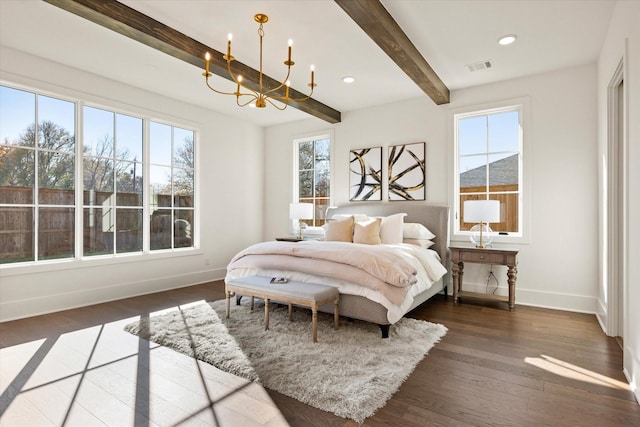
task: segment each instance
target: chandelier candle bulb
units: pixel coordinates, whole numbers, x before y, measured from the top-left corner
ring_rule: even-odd
[[[310,66],[311,74],[311,83],[310,85],[313,90],[314,84],[314,65],[312,65]]]
[[[237,91],[236,95],[239,96],[240,94],[240,90],[241,82],[243,78],[242,75],[239,75],[237,79]]]
[[[291,63],[292,44],[293,43],[292,39],[289,39],[288,44],[288,58],[287,62],[290,63]]]
[[[206,62],[206,76],[207,78],[209,74],[209,70],[211,55],[208,53],[210,52],[206,52],[205,58]]]

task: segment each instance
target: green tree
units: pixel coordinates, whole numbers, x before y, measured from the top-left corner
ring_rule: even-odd
[[[185,139],[184,144],[177,149],[174,173],[174,194],[179,195],[193,195],[194,171],[193,167],[194,163],[194,144],[192,136]]]
[[[37,128],[38,154],[38,166],[39,186],[43,188],[50,188],[69,189],[74,187],[74,156],[75,138],[68,131],[51,121],[42,121]],[[34,187],[35,163],[34,150],[26,147],[33,147],[36,140],[36,125],[32,124],[13,142],[6,140],[0,150],[0,186]]]

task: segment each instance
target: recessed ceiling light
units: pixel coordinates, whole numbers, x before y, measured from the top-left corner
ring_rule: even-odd
[[[499,38],[498,41],[499,44],[504,46],[512,44],[517,39],[517,35],[515,34],[508,34],[510,35],[506,35]]]
[[[342,78],[342,81],[345,83],[353,83],[355,81],[355,77],[351,76],[346,76]]]

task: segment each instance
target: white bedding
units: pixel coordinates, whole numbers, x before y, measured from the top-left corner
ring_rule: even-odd
[[[253,264],[250,257],[245,257],[245,262],[235,262],[242,259],[244,254],[256,256],[255,253],[266,251],[261,245],[271,246],[273,242],[266,242],[246,249],[237,255],[227,268],[226,281],[241,277],[256,275],[268,277],[285,277],[296,281],[316,283],[337,287],[341,293],[362,296],[380,304],[386,308],[388,321],[392,324],[398,321],[407,311],[412,304],[415,296],[428,289],[446,273],[446,269],[441,263],[438,255],[435,251],[408,244],[378,245],[380,250],[392,250],[397,263],[406,263],[412,267],[415,280],[410,280],[411,284],[407,284],[401,298],[394,302],[382,292],[370,287],[337,277],[329,277],[316,272],[303,271],[302,266],[306,264],[292,255],[291,266],[285,270],[281,268],[271,268],[267,265]],[[355,251],[361,249],[365,251],[371,251],[373,246],[350,243],[342,243],[337,245],[331,242],[331,250],[345,251],[345,258],[352,258]],[[305,245],[297,248],[305,248],[309,245],[326,245],[330,242],[306,242],[287,244],[290,245]],[[395,292],[399,289],[397,285],[389,284],[390,289],[384,290]],[[380,270],[380,265],[372,266],[372,270]],[[372,273],[363,271],[363,275]]]

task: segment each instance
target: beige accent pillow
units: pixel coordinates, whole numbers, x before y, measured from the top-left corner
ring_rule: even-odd
[[[372,245],[376,245],[381,244],[380,229],[381,219],[371,219],[370,221],[364,222],[356,222],[354,226],[353,241],[355,243],[367,244]]]
[[[399,244],[403,242],[403,233],[404,217],[408,214],[404,213],[400,213],[381,218],[380,237],[383,244]]]
[[[350,217],[344,220],[338,221],[331,221],[327,223],[326,228],[324,241],[334,241],[353,242],[354,217]]]

